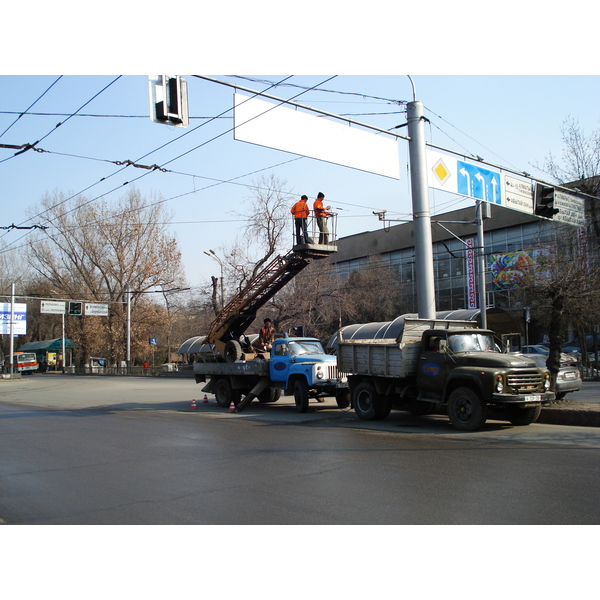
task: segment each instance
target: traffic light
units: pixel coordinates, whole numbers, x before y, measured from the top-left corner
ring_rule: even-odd
[[[159,76],[150,76],[149,80],[150,106],[151,118],[154,122],[184,127],[188,126],[189,122],[187,92],[187,82],[179,76],[171,76],[161,75]]]
[[[534,211],[536,215],[550,219],[553,219],[554,215],[560,211],[554,207],[555,188],[536,183],[535,194],[535,207]]]
[[[69,307],[68,314],[71,315],[76,315],[81,316],[82,314],[82,302],[69,302]]]

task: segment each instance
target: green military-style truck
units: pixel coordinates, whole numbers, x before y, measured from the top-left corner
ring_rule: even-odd
[[[545,369],[540,369],[533,360],[517,355],[502,353],[496,344],[492,331],[480,329],[471,321],[455,321],[406,318],[400,334],[394,339],[344,339],[341,331],[337,344],[338,370],[347,375],[352,405],[359,418],[367,420],[386,418],[392,409],[408,410],[414,414],[432,414],[445,406],[450,421],[457,430],[474,431],[483,426],[488,416],[507,420],[515,425],[527,425],[538,419],[542,403],[554,400],[554,393],[550,391],[550,373]]]

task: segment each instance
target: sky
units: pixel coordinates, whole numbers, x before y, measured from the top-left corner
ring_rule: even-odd
[[[47,152],[28,151],[15,157],[17,150],[0,148],[2,226],[44,224],[43,217],[36,209],[43,195],[56,192],[94,199],[117,200],[133,185],[149,199],[159,198],[172,217],[170,229],[179,241],[188,283],[193,287],[208,285],[211,275],[219,275],[219,265],[203,253],[213,249],[219,256],[236,238],[251,246],[240,214],[252,209],[252,187],[262,175],[275,175],[294,199],[306,193],[312,201],[320,190],[326,194],[326,202],[337,208],[339,237],[376,229],[382,226],[372,210],[386,209],[391,218],[406,218],[412,213],[406,140],[399,140],[400,180],[394,179],[232,139],[233,88],[181,73],[187,82],[190,124],[186,129],[151,122],[147,75],[0,75],[0,144],[20,145],[41,140],[37,147]],[[568,118],[576,119],[587,133],[600,127],[600,76],[516,75],[303,75],[299,76],[256,74],[238,76],[210,75],[216,79],[284,98],[296,97],[298,103],[389,130],[406,122],[405,106],[394,101],[412,101],[412,82],[430,123],[426,127],[427,142],[455,151],[483,157],[487,162],[528,173],[547,182],[551,178],[543,169],[546,156],[562,154],[561,124]],[[432,215],[472,204],[473,200],[429,190]],[[0,240],[9,247],[22,247],[29,235],[21,230],[0,230]],[[129,160],[146,165],[159,165],[169,172],[153,171],[113,164]],[[273,87],[269,84],[285,80],[284,85]]]

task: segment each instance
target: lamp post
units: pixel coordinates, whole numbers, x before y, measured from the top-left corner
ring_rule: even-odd
[[[211,248],[208,252],[204,250],[204,254],[214,259],[219,263],[221,275],[220,280],[221,304],[221,310],[224,306],[224,274],[223,276],[224,271],[223,264],[221,260]]]

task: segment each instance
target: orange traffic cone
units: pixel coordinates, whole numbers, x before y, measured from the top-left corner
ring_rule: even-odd
[[[230,403],[229,412],[236,412],[236,408],[234,403],[233,400]]]
[[[207,395],[205,394],[204,396],[203,403],[208,403],[209,401]]]
[[[197,405],[195,399],[193,399],[190,407],[192,409],[197,409]]]

